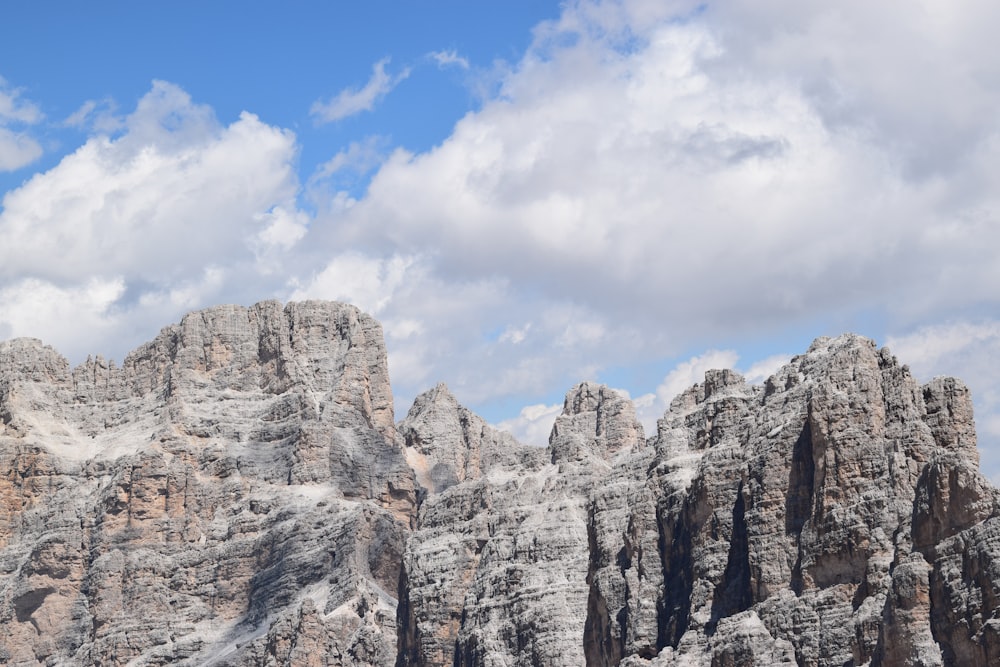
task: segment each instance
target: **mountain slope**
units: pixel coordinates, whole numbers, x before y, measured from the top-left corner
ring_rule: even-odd
[[[351,306],[326,302],[263,303],[247,308],[225,306],[192,313],[128,356],[119,368],[98,358],[73,369],[54,350],[27,338],[0,343],[0,661],[10,664],[423,665],[990,665],[1000,661],[1000,495],[979,473],[970,395],[960,381],[943,377],[921,387],[889,352],[856,335],[820,340],[760,386],[748,386],[734,371],[718,370],[676,398],[647,440],[626,396],[587,381],[571,389],[546,449],[524,446],[464,408],[443,384],[420,396],[402,422],[394,423],[384,344],[379,323]]]

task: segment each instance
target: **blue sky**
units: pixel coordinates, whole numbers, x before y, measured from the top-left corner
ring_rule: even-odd
[[[497,62],[516,62],[531,42],[531,28],[540,21],[559,16],[558,2],[518,0],[475,3],[440,0],[413,2],[374,0],[370,2],[294,2],[281,6],[274,3],[190,2],[151,3],[109,2],[88,3],[62,2],[17,3],[4,8],[4,19],[0,25],[0,60],[7,83],[40,106],[47,122],[37,130],[51,148],[27,173],[51,166],[86,138],[86,132],[68,131],[59,125],[89,101],[112,104],[125,113],[148,91],[154,78],[177,84],[199,102],[210,105],[223,123],[231,122],[247,109],[268,123],[291,129],[298,135],[302,172],[307,173],[357,137],[380,135],[412,150],[425,150],[445,138],[457,119],[477,103]],[[317,125],[308,111],[317,99],[366,83],[375,62],[388,58],[387,71],[397,74],[409,67],[413,73],[373,110],[344,119],[341,123]],[[469,64],[437,65],[434,54],[458,53]],[[23,173],[2,175],[7,189],[25,178]]]
[[[922,381],[938,374],[958,374],[975,392],[984,470],[1000,476],[1000,183],[995,176],[1000,150],[1000,66],[991,32],[1000,12],[991,2],[845,2],[829,8],[796,2],[732,3],[634,0],[512,1],[499,2],[23,3],[3,8],[0,42],[0,335],[41,337],[77,363],[93,352],[117,359],[191,309],[227,302],[325,297],[354,302],[383,321],[400,413],[418,392],[444,380],[465,404],[531,442],[543,442],[566,389],[586,378],[629,390],[649,427],[673,395],[715,365],[735,366],[756,382],[819,335],[856,331],[889,345]]]

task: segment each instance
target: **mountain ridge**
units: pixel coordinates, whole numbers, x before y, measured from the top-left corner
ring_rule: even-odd
[[[674,399],[648,439],[627,396],[587,381],[570,389],[546,449],[523,445],[464,408],[443,384],[423,393],[396,424],[381,325],[355,307],[333,302],[270,303],[196,310],[126,356],[120,367],[95,357],[73,368],[55,350],[29,338],[0,342],[0,661],[10,664],[423,665],[938,665],[993,664],[1000,655],[1000,494],[979,472],[971,398],[961,381],[942,377],[920,386],[888,350],[854,334],[819,339],[764,382],[750,387],[736,371],[716,370]]]

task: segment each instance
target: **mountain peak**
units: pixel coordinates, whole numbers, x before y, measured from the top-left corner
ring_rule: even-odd
[[[404,419],[395,425],[381,325],[351,305],[317,301],[283,304],[267,300],[248,308],[228,304],[191,313],[128,355],[120,367],[95,357],[73,369],[58,352],[31,338],[0,343],[0,559],[0,659],[19,664],[308,664],[318,659],[359,665],[524,664],[558,665],[997,664],[1000,636],[989,620],[999,614],[1000,495],[979,472],[971,397],[961,380],[938,377],[921,387],[889,351],[854,333],[818,340],[756,388],[733,370],[715,369],[673,401],[647,445],[628,396],[596,382],[582,382],[569,390],[546,449],[525,446],[469,411],[443,382],[417,397]]]

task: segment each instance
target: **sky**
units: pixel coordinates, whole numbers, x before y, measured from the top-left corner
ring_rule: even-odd
[[[567,389],[585,379],[627,390],[650,434],[672,397],[715,367],[734,367],[757,383],[819,336],[854,331],[889,347],[922,383],[939,374],[960,376],[973,390],[983,471],[1000,482],[1000,68],[993,27],[1000,24],[1000,5],[986,0],[805,3],[794,0],[695,3],[681,0],[443,0],[257,3],[39,2],[4,5],[0,33],[0,338],[32,336],[56,347],[75,365],[92,353],[117,360],[192,309],[227,303],[323,298],[352,302],[383,322],[399,419],[418,393],[445,381],[462,403],[532,444],[544,444]]]

